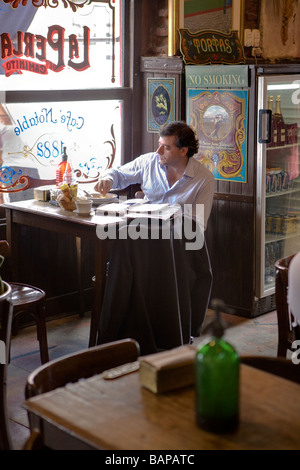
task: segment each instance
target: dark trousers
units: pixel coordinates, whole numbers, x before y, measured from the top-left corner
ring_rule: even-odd
[[[148,354],[163,349],[170,349],[190,342],[190,337],[199,335],[201,330],[210,298],[212,282],[212,273],[205,241],[202,248],[195,250],[187,250],[187,241],[184,236],[178,239],[171,230],[171,235],[169,239],[138,238],[134,240],[129,237],[125,239],[120,237],[112,242],[109,264],[98,336],[98,344],[104,343],[127,337],[134,338],[139,342],[142,354]],[[128,225],[119,230],[124,236],[124,230],[128,232]]]

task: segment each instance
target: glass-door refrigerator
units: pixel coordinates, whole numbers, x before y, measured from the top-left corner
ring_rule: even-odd
[[[258,69],[257,80],[257,163],[256,228],[256,298],[262,298],[275,294],[275,261],[300,251],[300,189],[299,166],[300,89],[300,73],[284,74],[284,67],[281,67],[281,73],[272,75],[264,73],[264,68]]]
[[[199,151],[196,158],[212,172],[215,178],[215,190],[213,206],[206,232],[206,240],[213,272],[212,298],[221,298],[240,316],[254,317],[276,309],[275,294],[275,261],[300,250],[300,189],[299,166],[300,116],[300,66],[296,64],[250,64],[246,65],[227,65],[205,66],[191,65],[185,67],[186,93],[186,120],[196,131],[199,141]]]

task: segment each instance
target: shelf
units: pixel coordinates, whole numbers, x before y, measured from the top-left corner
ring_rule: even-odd
[[[265,281],[264,287],[265,285],[265,290],[268,289],[275,287],[275,276],[272,281]]]
[[[266,147],[267,152],[268,151],[277,150],[283,150],[285,149],[294,147],[295,145],[299,145],[298,141],[297,143],[289,144],[282,146],[270,147]]]
[[[286,235],[280,234],[276,235],[272,234],[266,234],[265,237],[265,244],[271,243],[283,240],[300,237],[300,233],[299,231],[295,232],[296,233]]]
[[[267,198],[283,196],[289,194],[295,193],[300,191],[300,188],[292,188],[292,189],[277,191],[275,191],[271,193],[266,193],[266,200]]]

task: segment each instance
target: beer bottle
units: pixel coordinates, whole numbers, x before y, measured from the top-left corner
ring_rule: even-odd
[[[271,95],[269,96],[268,97],[268,110],[272,111],[271,112],[271,127],[270,131],[271,135],[270,137],[270,141],[267,145],[267,147],[272,147],[276,146],[277,138],[277,133],[275,123],[275,119],[273,109],[273,96]],[[276,140],[275,138],[276,136]]]

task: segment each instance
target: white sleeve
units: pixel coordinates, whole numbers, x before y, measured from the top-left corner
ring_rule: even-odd
[[[209,217],[211,212],[213,201],[215,185],[215,180],[210,178],[207,178],[198,193],[196,200],[196,205],[199,204],[203,204],[204,206],[204,229],[206,229]]]
[[[111,169],[105,172],[101,178],[107,178],[113,181],[113,189],[123,189],[132,184],[141,184],[143,180],[143,173],[145,165],[145,156],[143,155],[134,160],[116,169]]]

